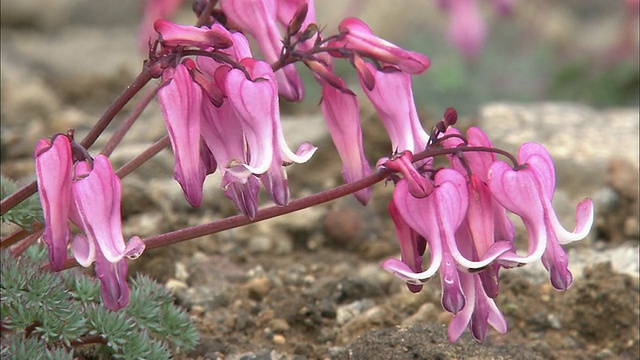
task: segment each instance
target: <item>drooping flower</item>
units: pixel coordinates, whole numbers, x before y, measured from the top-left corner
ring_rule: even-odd
[[[470,59],[476,58],[481,52],[485,42],[487,34],[487,28],[485,22],[480,13],[477,0],[450,0],[448,8],[450,15],[450,22],[448,32],[448,38],[452,45],[466,57]]]
[[[144,0],[143,18],[140,25],[138,41],[141,50],[145,54],[149,49],[149,45],[156,39],[157,35],[153,25],[156,20],[161,19],[169,19],[177,10],[182,2],[182,0]]]
[[[72,182],[72,168],[73,162],[71,148],[69,140],[65,135],[59,134],[50,139],[42,139],[37,143],[34,153],[37,182],[45,223],[43,240],[47,246],[52,269],[58,271],[62,269],[67,256],[67,248],[72,235],[68,223],[69,214],[71,206]]]
[[[363,90],[374,106],[391,140],[393,151],[400,152],[408,150],[415,154],[424,150],[428,141],[428,137],[419,120],[411,87],[411,79],[410,75],[393,67],[387,67],[382,70],[377,70],[371,63],[364,63],[364,67],[373,78],[374,86],[370,89],[361,71],[358,72],[359,77]]]
[[[462,158],[454,154],[449,156],[451,167],[466,177],[469,196],[469,204],[466,217],[456,234],[458,240],[467,244],[473,251],[471,255],[479,258],[483,257],[487,250],[497,241],[508,241],[513,243],[515,235],[515,228],[507,216],[506,211],[493,197],[487,185],[487,176],[490,166],[495,160],[495,154],[487,151],[473,151],[464,153]],[[497,297],[499,291],[498,274],[501,264],[495,263],[490,265],[479,274],[486,292],[491,298]],[[482,147],[489,148],[493,147],[487,136],[478,128],[472,127],[466,132],[467,145],[473,147]],[[463,143],[461,139],[452,135],[459,135],[458,129],[448,128],[444,135],[451,136],[442,142],[446,148],[456,148]],[[513,265],[504,263],[501,265]]]
[[[431,261],[429,266],[426,270],[416,273],[406,264],[396,259],[389,259],[382,263],[383,268],[410,283],[418,284],[432,278],[441,266],[451,266],[442,262],[448,252],[459,269],[481,269],[495,261],[498,257],[511,248],[511,244],[506,241],[498,241],[488,248],[483,257],[477,260],[471,259],[463,255],[456,241],[455,233],[466,216],[468,204],[468,193],[465,179],[460,173],[451,169],[442,169],[436,173],[433,193],[423,198],[415,198],[409,191],[409,179],[405,178],[398,182],[394,191],[394,201],[399,213],[409,226],[426,239],[431,253]]]
[[[73,184],[73,194],[74,208],[77,212],[80,221],[78,225],[83,229],[87,240],[98,246],[107,261],[116,263],[126,256],[136,259],[145,247],[138,237],[134,237],[127,246],[124,241],[121,222],[121,185],[120,180],[114,172],[108,159],[103,155],[99,155],[94,158],[92,169],[86,160],[76,165],[76,179]],[[80,253],[73,252],[80,264],[86,264],[88,260],[93,263],[93,259],[88,259]]]
[[[188,202],[194,207],[200,207],[202,199],[202,190],[207,170],[201,156],[200,128],[202,120],[202,106],[203,92],[201,87],[193,81],[186,66],[180,63],[175,69],[164,70],[163,77],[166,83],[158,92],[158,99],[169,134],[175,158],[174,177],[181,186]]]
[[[166,20],[157,20],[154,24],[154,29],[159,33],[159,40],[165,48],[184,47],[195,47],[204,50],[212,48],[220,49],[224,49],[232,46],[233,42],[228,31],[218,24],[214,24],[211,28],[205,27],[200,28],[196,27],[176,24]]]
[[[238,116],[245,135],[248,151],[251,155],[248,164],[243,165],[255,175],[260,175],[260,179],[274,201],[280,205],[284,205],[288,200],[288,186],[286,180],[286,175],[282,166],[294,163],[303,163],[309,160],[317,148],[307,143],[301,144],[295,152],[291,151],[286,143],[280,120],[279,105],[275,77],[271,68],[267,63],[248,58],[241,61],[251,78],[247,79],[245,73],[237,69],[229,70],[224,81],[227,99]],[[251,103],[245,100],[251,98]]]
[[[479,274],[472,274],[460,271],[459,274],[463,292],[465,296],[466,300],[464,307],[459,312],[455,314],[448,326],[448,337],[451,342],[455,342],[462,334],[467,326],[474,338],[479,341],[483,341],[486,335],[489,324],[499,332],[503,334],[507,332],[507,325],[504,316],[495,303],[495,301],[486,294]]]
[[[405,50],[389,42],[374,35],[370,28],[362,21],[356,18],[345,18],[339,25],[340,36],[336,39],[328,42],[327,46],[331,48],[341,48],[353,50],[387,64],[395,65],[402,71],[411,74],[418,74],[424,72],[430,65],[430,61],[428,57],[416,52]],[[332,51],[331,54],[336,57],[348,57],[350,56],[339,51]]]
[[[52,140],[44,139],[39,141],[34,152],[39,192],[45,216],[45,226],[43,238],[48,248],[51,268],[57,271],[62,270],[67,254],[67,250],[70,240],[73,254],[80,265],[87,267],[96,261],[96,272],[101,282],[103,302],[108,309],[117,310],[127,305],[130,297],[126,282],[126,257],[131,259],[136,258],[143,252],[145,246],[139,237],[134,235],[126,245],[122,233],[120,213],[121,189],[120,181],[113,171],[109,160],[103,155],[98,155],[93,161],[81,160],[74,165],[70,139],[62,134],[57,134]],[[71,238],[71,232],[68,224],[70,220],[82,231]]]
[[[282,49],[282,37],[277,22],[277,1],[273,0],[222,0],[221,5],[222,9],[227,17],[245,31],[255,38],[258,45],[267,62],[274,63],[279,60]],[[293,64],[289,64],[276,72],[277,84],[280,94],[289,101],[301,101],[304,97],[304,86]]]
[[[525,143],[519,148],[517,158],[520,165],[514,169],[503,161],[495,161],[490,168],[488,178],[488,185],[493,195],[501,205],[521,218],[527,231],[530,244],[527,256],[521,257],[512,252],[505,253],[500,259],[522,263],[528,263],[541,258],[550,275],[551,284],[558,290],[565,290],[572,284],[572,275],[568,268],[568,257],[560,245],[583,239],[587,236],[593,223],[594,212],[592,200],[588,199],[578,203],[576,210],[576,226],[573,232],[569,232],[562,227],[552,206],[552,200],[555,189],[555,173],[553,163],[547,151],[542,145],[535,143]]]
[[[73,214],[71,218],[84,233],[75,235],[72,244],[74,256],[80,265],[87,267],[95,261],[96,265],[96,273],[102,284],[102,297],[106,307],[115,311],[127,305],[129,300],[129,293],[126,283],[126,273],[127,267],[125,258],[134,259],[140,256],[146,246],[139,237],[135,236],[125,243],[122,232],[120,205],[121,201],[121,184],[119,179],[112,169],[109,160],[103,155],[97,155],[93,161],[93,166],[86,161],[82,161],[77,164],[75,170],[75,180],[73,184]]]
[[[362,132],[360,124],[360,112],[356,96],[351,94],[345,93],[325,81],[322,86],[322,94],[321,107],[330,135],[342,161],[342,176],[345,182],[348,183],[358,180],[369,175],[371,171],[369,164],[364,154],[362,136]],[[371,196],[371,188],[366,188],[355,193],[355,197],[363,204],[367,203]],[[340,81],[343,87],[345,82]]]

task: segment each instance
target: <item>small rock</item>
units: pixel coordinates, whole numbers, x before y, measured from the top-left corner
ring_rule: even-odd
[[[286,320],[279,318],[278,318],[271,320],[270,325],[270,326],[275,333],[281,333],[286,332],[290,330],[290,327]]]
[[[352,341],[360,335],[372,329],[391,326],[396,324],[398,315],[394,310],[386,306],[375,306],[354,317],[340,328],[340,336],[338,340],[341,343],[347,343]]]
[[[179,293],[181,295],[188,289],[188,285],[185,282],[175,279],[170,279],[165,283],[165,287],[175,294],[177,298]]]
[[[416,312],[406,319],[401,323],[401,327],[408,327],[420,324],[431,323],[438,321],[437,308],[433,303],[425,303]]]
[[[373,300],[367,299],[356,301],[349,304],[339,306],[336,311],[336,323],[340,326],[346,323],[350,320],[364,311],[374,306],[375,304]]]
[[[272,285],[270,280],[266,277],[258,277],[250,280],[246,285],[250,296],[255,300],[261,300],[270,290]]]
[[[248,248],[249,252],[253,254],[260,253],[265,253],[269,251],[273,248],[273,241],[270,237],[262,235],[251,237],[248,243]]]
[[[178,280],[183,281],[187,281],[189,274],[187,270],[187,268],[185,264],[179,261],[175,261],[175,278]]]
[[[547,321],[548,321],[551,328],[558,330],[562,329],[562,325],[557,315],[556,315],[552,313],[547,315]]]
[[[283,335],[279,334],[275,334],[272,340],[274,344],[276,344],[281,345],[286,343],[286,339]]]
[[[185,307],[191,308],[194,306],[201,306],[208,310],[211,310],[228,305],[229,300],[228,285],[223,286],[218,286],[214,287],[208,286],[198,286],[187,289],[182,296],[178,298]]]
[[[437,322],[440,324],[449,324],[453,317],[453,314],[446,312],[445,313],[444,311],[440,313],[437,318]]]

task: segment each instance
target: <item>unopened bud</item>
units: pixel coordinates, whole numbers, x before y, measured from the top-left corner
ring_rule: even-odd
[[[302,42],[306,41],[314,37],[319,31],[319,30],[318,26],[314,23],[308,25],[306,29],[300,34],[299,39]]]
[[[457,112],[454,108],[450,107],[448,107],[445,111],[443,119],[443,121],[446,127],[454,125],[457,121],[458,117]]]
[[[289,23],[287,30],[287,35],[291,37],[298,33],[306,18],[308,10],[308,4],[305,2],[300,6]]]

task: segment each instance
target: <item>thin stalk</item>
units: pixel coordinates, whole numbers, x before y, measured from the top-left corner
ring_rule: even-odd
[[[155,97],[159,87],[155,87],[150,89],[136,105],[132,112],[125,118],[105,145],[100,152],[108,157],[111,155],[114,150],[124,137],[131,127],[150,103]]]
[[[255,218],[251,219],[243,215],[238,215],[214,221],[210,223],[189,227],[166,233],[150,237],[143,240],[147,249],[151,249],[174,244],[206,235],[212,234],[265,220],[297,211],[310,207],[328,202],[348,195],[373,185],[384,180],[391,173],[386,170],[381,170],[376,173],[351,183],[342,185],[307,197],[292,201],[288,204],[284,206],[274,206],[264,209],[258,211]],[[79,265],[73,258],[67,258],[62,268],[67,269]],[[49,269],[48,262],[42,266]]]
[[[17,257],[25,251],[38,240],[44,231],[41,227],[40,229],[31,234],[10,250],[12,255]]]
[[[115,117],[140,89],[149,82],[152,78],[149,68],[145,65],[142,71],[134,80],[115,100],[81,142],[81,145],[87,149],[93,144],[98,137]],[[0,202],[0,215],[4,214],[9,210],[33,194],[37,191],[37,183],[33,181],[7,197]]]
[[[156,154],[158,153],[170,144],[169,140],[168,135],[166,135],[158,140],[143,152],[128,162],[115,172],[118,177],[123,178],[140,166]]]
[[[11,234],[8,235],[0,239],[0,249],[4,249],[13,245],[33,233],[26,230],[27,229],[20,228],[20,229]],[[36,223],[33,226],[33,231],[35,232],[41,230],[44,225]]]

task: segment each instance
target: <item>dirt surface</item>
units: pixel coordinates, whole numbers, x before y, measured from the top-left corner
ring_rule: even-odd
[[[223,295],[216,308],[204,311],[199,305],[191,308],[202,334],[202,344],[183,358],[192,359],[220,358],[239,359],[509,359],[638,359],[638,279],[612,272],[609,265],[601,264],[592,268],[565,293],[555,292],[548,283],[534,284],[519,274],[503,272],[498,304],[505,314],[510,330],[505,336],[491,330],[485,343],[477,343],[467,332],[456,344],[448,344],[445,325],[452,317],[440,308],[439,280],[432,280],[420,294],[412,294],[398,281],[381,276],[382,271],[357,252],[347,252],[334,246],[312,251],[297,249],[286,256],[251,256],[240,252],[231,260],[219,257],[208,257],[201,271],[211,271],[208,267],[218,267],[216,283]],[[241,269],[250,270],[243,277]],[[344,313],[353,310],[352,318]]]

